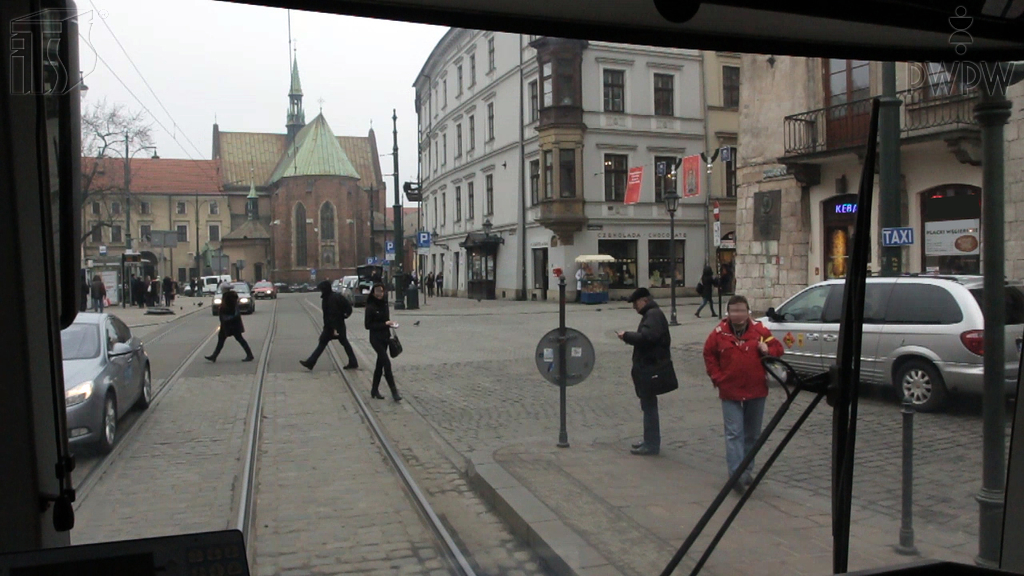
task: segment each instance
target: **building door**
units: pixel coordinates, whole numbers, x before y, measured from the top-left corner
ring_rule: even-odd
[[[254,264],[254,268],[255,280],[258,281],[265,279],[263,272],[263,264],[261,263]]]
[[[825,99],[826,147],[830,150],[862,145],[867,139],[871,108],[870,92],[869,61],[859,60],[825,59],[823,65]]]
[[[455,252],[453,256],[452,292],[455,297],[458,297],[459,286],[460,260],[461,253]]]
[[[549,288],[548,261],[548,252],[547,248],[535,248],[533,251],[533,277],[534,289],[541,291],[541,300],[547,300],[547,292]]]
[[[822,272],[824,280],[845,278],[849,267],[850,256],[852,252],[852,237],[856,222],[856,216],[858,208],[858,197],[854,195],[844,195],[834,197],[822,203],[823,239],[823,254]]]

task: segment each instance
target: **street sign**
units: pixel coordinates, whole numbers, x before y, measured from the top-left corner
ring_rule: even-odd
[[[395,259],[395,253],[393,252],[389,253],[387,253],[386,256],[385,255],[387,261],[394,261]]]
[[[107,255],[107,246],[103,245],[102,244],[99,248],[99,253],[102,257]]]
[[[727,146],[720,147],[720,155],[723,162],[727,162],[731,161],[731,147]]]
[[[236,263],[238,270],[242,270],[244,269],[246,264],[244,259],[238,259]]]
[[[566,387],[581,383],[589,376],[593,369],[596,357],[593,345],[586,335],[574,329],[566,328]],[[544,335],[538,344],[536,351],[536,363],[539,371],[544,378],[553,384],[558,385],[559,337],[560,329],[556,328]]]
[[[663,178],[666,174],[667,168],[667,162],[658,162],[656,168],[656,175]]]
[[[714,242],[713,246],[717,247],[721,246],[721,222],[716,220],[713,224],[713,230],[714,236],[713,238]]]
[[[418,248],[429,248],[431,244],[431,234],[428,232],[422,232],[422,231],[418,233]]]
[[[883,228],[882,233],[884,247],[894,247],[914,245],[914,231],[912,227],[901,227],[899,228]]]
[[[394,254],[395,252],[395,246],[394,241],[386,241],[385,244],[385,250],[386,254]]]

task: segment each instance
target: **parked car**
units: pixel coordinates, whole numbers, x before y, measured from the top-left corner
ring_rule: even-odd
[[[103,453],[110,453],[118,436],[118,422],[134,405],[144,410],[152,402],[152,386],[149,360],[142,343],[119,318],[110,314],[90,313],[79,313],[73,324],[61,332],[65,397],[69,443],[72,448],[93,446]]]
[[[355,306],[361,306],[365,305],[367,297],[358,287],[359,280],[358,276],[344,276],[339,282],[339,286],[338,291]]]
[[[201,291],[203,294],[216,295],[219,291],[218,289],[220,285],[226,282],[230,283],[232,280],[230,275],[216,275],[212,276],[204,276],[200,278],[201,286]]]
[[[982,276],[956,276],[944,277],[908,275],[894,278],[880,277],[867,279],[861,363],[861,381],[868,383],[894,386],[899,396],[911,398],[917,410],[927,412],[940,410],[950,392],[980,393],[983,388],[983,352],[984,318],[982,310]],[[839,325],[845,281],[832,280],[813,285],[792,297],[761,320],[786,347],[784,358],[800,373],[811,374],[823,372],[835,363],[838,352]],[[1006,394],[1015,394],[1024,321],[1024,291],[1020,284],[1007,283],[1005,288],[1006,310]]]
[[[273,284],[274,288],[276,289],[277,293],[289,293],[292,291],[290,287],[287,283],[279,282]]]
[[[273,284],[268,281],[260,281],[255,284],[252,291],[254,298],[259,299],[276,299],[278,291],[274,284]]]
[[[250,291],[248,283],[242,282],[235,282],[224,285],[224,289],[213,298],[212,309],[212,313],[215,317],[219,315],[222,295],[226,289],[231,289],[238,293],[239,298],[238,303],[239,308],[242,314],[251,314],[255,312],[255,299]]]
[[[374,265],[362,265],[356,267],[357,277],[357,281],[353,291],[353,305],[356,305],[356,297],[359,298],[359,305],[365,305],[366,299],[372,289],[374,281],[383,282],[383,267]]]

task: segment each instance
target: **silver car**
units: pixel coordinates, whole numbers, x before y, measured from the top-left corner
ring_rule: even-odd
[[[983,388],[983,349],[982,276],[903,276],[894,278],[875,277],[867,279],[860,380],[867,383],[895,386],[900,397],[910,397],[919,411],[936,411],[942,406],[951,390],[980,394]],[[800,372],[810,374],[824,372],[835,363],[838,352],[839,324],[844,288],[844,280],[832,280],[813,285],[792,297],[761,320],[785,346],[784,358]],[[1007,283],[1005,291],[1006,305],[1006,393],[1014,394],[1016,389],[1022,331],[1024,327],[1024,293],[1020,285]]]
[[[107,453],[112,449],[117,438],[118,422],[134,405],[146,410],[152,399],[152,386],[149,360],[141,342],[120,319],[109,314],[79,313],[73,324],[61,332],[67,423],[69,442],[72,447],[94,445],[101,453]]]

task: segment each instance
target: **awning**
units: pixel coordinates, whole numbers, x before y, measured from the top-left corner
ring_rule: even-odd
[[[606,255],[579,255],[575,260],[576,263],[597,262],[615,262],[616,260],[614,257]]]
[[[504,238],[499,235],[488,235],[482,232],[470,232],[464,241],[460,242],[459,246],[467,249],[478,248],[485,248],[496,249],[498,245],[504,244]]]

